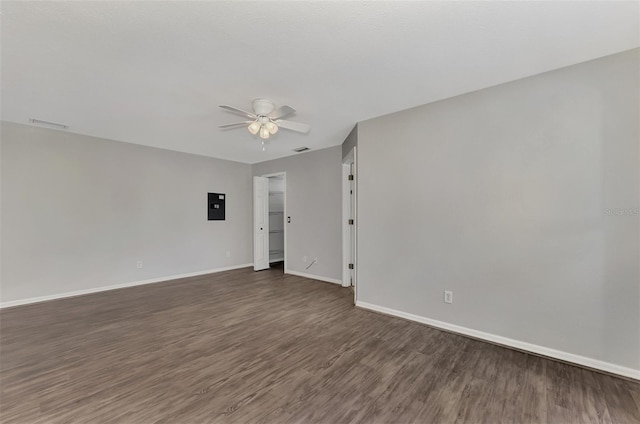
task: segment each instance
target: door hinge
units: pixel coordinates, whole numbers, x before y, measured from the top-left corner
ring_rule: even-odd
[[[352,270],[353,268],[354,270],[354,265],[355,264],[352,263],[348,264],[348,268]]]
[[[348,221],[348,225],[354,225],[354,221],[353,219],[349,219]]]
[[[351,181],[355,180],[354,179],[354,175],[352,174],[351,174],[348,176],[348,180]]]

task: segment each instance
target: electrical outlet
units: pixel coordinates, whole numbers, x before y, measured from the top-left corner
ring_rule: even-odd
[[[226,251],[226,256],[227,258],[231,257],[231,252],[230,251]]]
[[[453,292],[451,291],[444,291],[444,302],[450,304],[454,303],[453,302]]]
[[[303,258],[302,258],[304,263],[308,262],[307,261],[307,256],[303,256]]]
[[[314,261],[317,266],[318,263],[318,258],[316,257],[314,257]]]
[[[136,268],[138,269],[142,269],[143,267],[143,262],[141,261],[137,261],[136,264]]]

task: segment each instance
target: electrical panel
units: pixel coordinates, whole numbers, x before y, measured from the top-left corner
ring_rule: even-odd
[[[208,220],[225,220],[225,197],[226,197],[224,193],[208,193]]]

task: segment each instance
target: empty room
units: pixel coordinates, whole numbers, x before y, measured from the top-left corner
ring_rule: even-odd
[[[640,1],[4,1],[0,8],[0,423],[57,423],[552,423],[640,423]]]

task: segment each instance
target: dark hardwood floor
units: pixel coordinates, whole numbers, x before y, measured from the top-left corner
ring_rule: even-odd
[[[350,290],[334,285],[283,274],[279,269],[260,272],[244,269],[1,310],[0,316],[1,378],[0,420],[4,423],[188,423],[222,422],[247,423],[565,423],[640,423],[640,384],[440,331],[423,325],[354,308]]]

